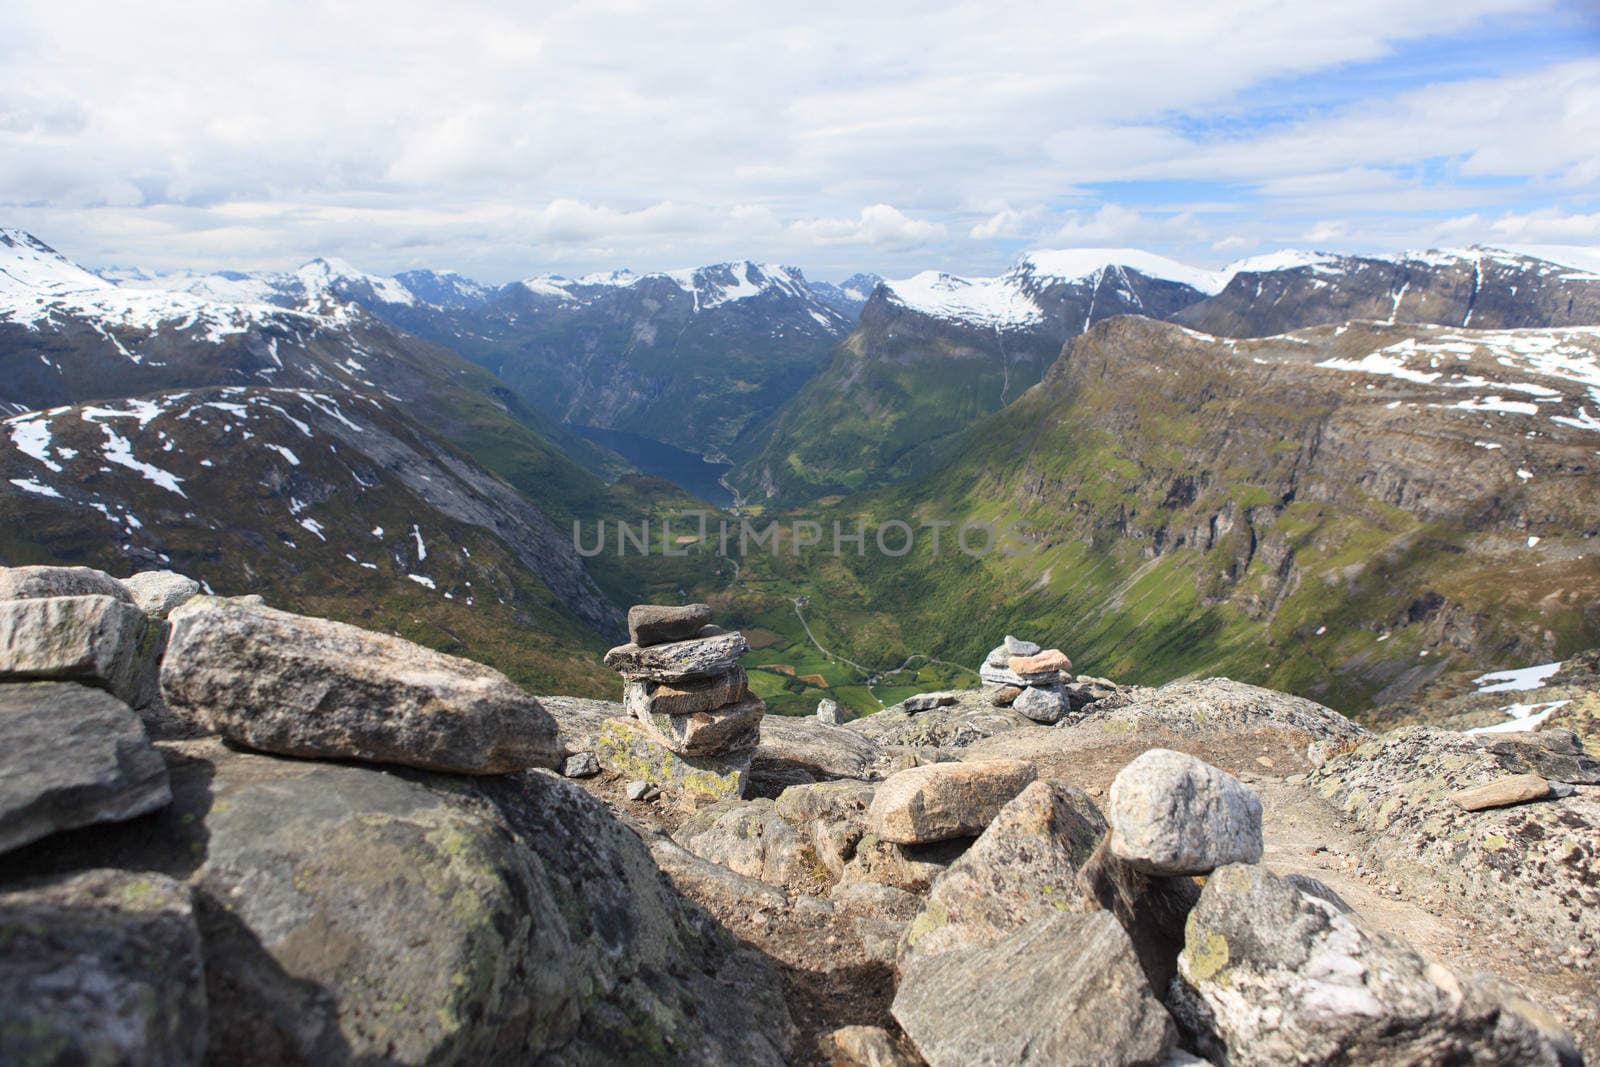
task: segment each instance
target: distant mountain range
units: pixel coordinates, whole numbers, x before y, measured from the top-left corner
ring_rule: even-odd
[[[171,565],[228,590],[259,589],[277,602],[398,631],[493,662],[536,687],[609,692],[593,653],[617,633],[618,605],[647,595],[723,598],[731,614],[782,629],[793,619],[787,599],[767,604],[761,580],[851,609],[811,622],[861,660],[892,665],[913,652],[962,661],[980,655],[997,625],[1056,635],[1087,668],[1148,681],[1198,670],[1260,680],[1344,706],[1401,698],[1458,671],[1552,658],[1600,642],[1600,497],[1600,274],[1582,260],[1477,248],[1376,257],[1285,251],[1207,271],[1129,248],[1032,252],[997,277],[859,275],[835,286],[753,260],[654,274],[543,275],[498,287],[431,270],[384,277],[324,259],[287,273],[90,273],[19,230],[0,232],[0,562],[84,561],[115,571]],[[628,464],[572,431],[600,426],[732,461],[725,479],[748,502],[805,516],[1011,521],[1008,551],[981,560],[855,557],[825,569],[774,559],[732,577],[712,560],[579,558],[566,533],[574,520],[639,519],[688,502],[665,483],[616,477]]]
[[[1600,322],[1600,274],[1527,256],[1486,249],[1405,254],[1391,257],[1350,257],[1290,251],[1242,260],[1220,271],[1205,271],[1130,248],[1031,253],[998,278],[965,278],[931,272],[880,285],[826,370],[806,385],[746,451],[729,480],[751,499],[783,504],[864,488],[929,470],[961,442],[960,432],[980,417],[1015,400],[1040,379],[1068,341],[1104,319],[1127,314],[1170,320],[1224,337],[1264,336],[1320,324],[1362,320],[1494,328],[1559,326]]]
[[[146,275],[142,272],[110,272],[124,286],[172,286],[203,297],[313,310],[347,301],[406,331],[449,347],[492,372],[523,399],[564,424],[629,430],[700,454],[727,454],[823,367],[834,344],[849,331],[878,279],[859,274],[839,286],[810,284],[798,269],[745,261],[645,275],[622,270],[573,278],[543,274],[494,289],[454,274],[414,270],[392,278],[366,274],[343,262],[318,259],[291,273]]]

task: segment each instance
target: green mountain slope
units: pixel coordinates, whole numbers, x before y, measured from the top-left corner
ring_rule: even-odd
[[[1479,332],[1426,327],[1339,326],[1258,341],[1228,341],[1148,319],[1125,317],[1101,323],[1071,344],[1040,385],[963,436],[960,455],[921,480],[842,501],[823,521],[989,522],[1002,532],[995,552],[976,559],[948,549],[934,556],[926,532],[911,555],[892,559],[874,551],[766,560],[768,601],[803,589],[831,647],[879,669],[912,652],[973,664],[1003,632],[1060,642],[1081,670],[1150,683],[1192,673],[1229,675],[1304,694],[1352,711],[1484,668],[1547,660],[1600,642],[1600,394],[1600,330]]]

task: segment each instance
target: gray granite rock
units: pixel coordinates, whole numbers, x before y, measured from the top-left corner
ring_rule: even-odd
[[[0,684],[0,854],[57,832],[102,822],[127,820],[161,807],[171,800],[166,765],[149,742],[139,717],[120,700],[103,691],[69,683]]]
[[[537,701],[490,667],[423,648],[405,640],[339,623],[202,596],[172,614],[172,632],[160,677],[165,701],[176,713],[203,716],[227,739],[255,749],[293,756],[351,759],[473,774],[496,774],[535,766],[558,767],[562,763],[556,723]]]
[[[910,923],[900,947],[901,965],[918,956],[971,945],[993,943],[1028,922],[1057,910],[1091,911],[1097,906],[1078,884],[1078,874],[1106,832],[1106,822],[1089,797],[1079,789],[1057,782],[1035,781],[1005,805],[969,850],[935,880],[920,914]]]
[[[206,1063],[208,1021],[201,939],[187,885],[156,873],[92,870],[75,876],[31,884],[0,894],[0,1061],[9,1064],[116,1064],[131,1067],[177,1067]]]
[[[1262,852],[1262,805],[1255,793],[1232,776],[1192,756],[1165,749],[1152,749],[1139,756],[1116,775],[1109,792],[1110,848],[1118,856],[1146,873],[1164,875],[1202,874],[1226,864],[1258,862]]]
[[[209,739],[165,744],[175,800],[136,835],[111,826],[55,839],[49,849],[18,854],[38,862],[130,865],[190,878],[197,889],[211,1020],[209,1063],[252,1064],[648,1063],[668,1059],[726,1066],[784,1064],[792,1031],[780,979],[771,966],[671,887],[639,835],[579,787],[545,771],[478,777],[260,756]]]
[[[135,708],[145,706],[154,698],[156,671],[162,634],[130,599],[94,594],[0,601],[0,682],[39,680],[77,681],[105,689]]]
[[[131,604],[135,601],[123,584],[105,572],[86,567],[36,566],[0,567],[0,601],[96,595],[108,596]]]
[[[730,672],[740,656],[750,649],[742,633],[717,631],[709,634],[703,636],[644,647],[632,643],[611,648],[604,657],[605,664],[628,680],[644,680],[662,683],[674,683],[716,677]]]
[[[1055,725],[1070,711],[1071,706],[1066,694],[1060,686],[1031,686],[1023,689],[1010,705],[1016,711],[1036,722],[1046,725]]]
[[[847,716],[837,701],[825,698],[819,701],[816,711],[817,720],[826,725],[837,726],[841,725],[847,720]]]
[[[674,684],[645,681],[630,681],[625,684],[623,703],[627,713],[645,722],[653,715],[686,715],[713,710],[745,700],[749,696],[747,676],[743,668],[735,666],[725,674],[712,678]]]
[[[635,605],[628,612],[627,623],[630,642],[642,647],[683,640],[694,636],[712,620],[712,613],[709,605],[697,603],[683,606]]]
[[[1580,1062],[1569,1038],[1551,1029],[1541,1013],[1473,977],[1455,974],[1423,958],[1400,940],[1373,930],[1361,918],[1254,865],[1233,865],[1212,873],[1189,919],[1186,945],[1179,959],[1180,983],[1174,988],[1176,1009],[1193,1032],[1211,1037],[1203,1051],[1238,1067],[1284,1064],[1368,1064],[1390,1067],[1428,1063],[1557,1065]]]
[[[160,619],[166,619],[170,612],[201,592],[201,586],[197,581],[171,571],[149,571],[138,573],[120,582],[133,598],[135,603],[149,616]]]
[[[571,778],[583,778],[592,777],[600,773],[601,769],[599,762],[592,752],[580,752],[569,756],[564,763],[562,772],[564,777]]]
[[[1149,987],[1124,930],[1107,911],[1087,913],[1057,912],[1029,923],[995,944],[962,948],[917,958],[903,972],[891,1011],[930,1067],[1008,1067],[1012,1065],[1158,1065],[1176,1044],[1176,1027]]]
[[[814,866],[806,854],[805,841],[792,825],[775,813],[772,800],[758,799],[751,801],[727,800],[702,808],[683,823],[671,835],[674,842],[702,858],[722,865],[739,874],[759,879],[778,886],[805,881],[814,875]]]
[[[1037,777],[1033,764],[1014,760],[942,763],[902,770],[886,779],[877,791],[868,815],[869,830],[883,840],[901,844],[924,844],[981,833],[1005,805]]]
[[[766,704],[760,697],[749,696],[742,700],[710,710],[681,715],[650,714],[642,720],[642,724],[658,742],[679,755],[698,756],[753,752],[760,740],[760,726],[766,711]]]

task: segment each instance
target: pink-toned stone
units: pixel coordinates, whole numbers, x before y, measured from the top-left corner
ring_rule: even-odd
[[[1059,649],[1048,649],[1032,656],[1012,656],[1009,661],[1010,669],[1023,676],[1056,671],[1069,671],[1072,666],[1070,659]]]

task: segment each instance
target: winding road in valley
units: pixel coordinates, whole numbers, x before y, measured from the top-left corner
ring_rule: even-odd
[[[932,656],[918,653],[907,656],[896,668],[880,671],[873,670],[823,646],[816,637],[803,613],[804,597],[790,597],[792,606],[809,640],[818,651],[830,660],[848,665],[859,671],[867,678],[875,676],[882,678],[908,670],[914,660],[955,668],[977,677],[979,673],[964,665],[942,660]],[[886,706],[873,690],[873,685],[864,681],[864,686],[872,697],[882,706]]]

